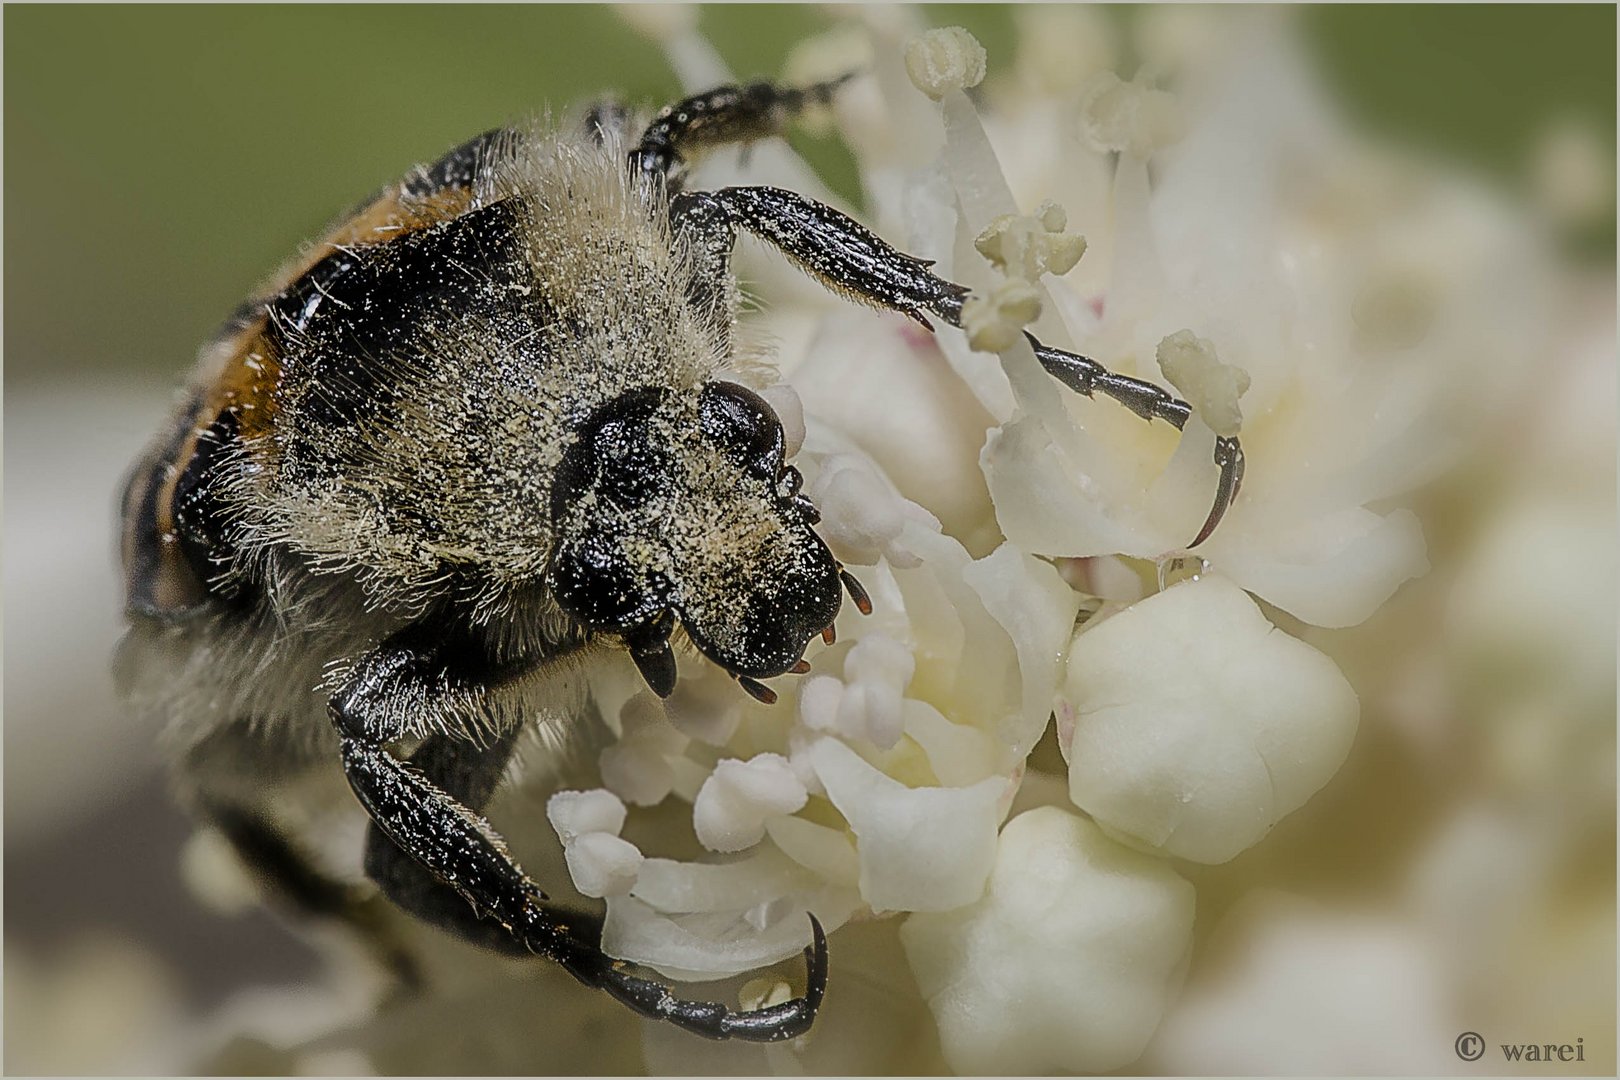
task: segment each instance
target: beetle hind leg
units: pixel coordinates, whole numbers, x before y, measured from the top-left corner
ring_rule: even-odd
[[[295,928],[313,923],[341,927],[368,950],[376,961],[406,987],[418,985],[420,972],[387,918],[387,904],[376,892],[364,885],[329,875],[299,841],[278,824],[261,800],[252,796],[264,778],[243,771],[241,762],[264,760],[263,745],[244,734],[252,727],[245,723],[225,727],[189,749],[180,762],[178,796],[203,828],[210,829],[225,841],[240,866],[259,888],[265,906]]]
[[[472,945],[511,955],[528,955],[529,949],[500,921],[480,915],[455,888],[431,874],[374,822],[368,830],[364,864],[365,873],[392,903],[404,911]],[[426,741],[409,760],[409,765],[458,801],[471,813],[482,813],[511,756],[518,731],[514,729],[482,747],[437,736]]]

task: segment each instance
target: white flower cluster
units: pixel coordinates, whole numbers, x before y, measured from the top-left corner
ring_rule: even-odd
[[[683,656],[677,693],[660,707],[626,667],[598,678],[597,699],[623,733],[600,757],[602,784],[631,804],[686,819],[704,858],[644,858],[619,840],[617,818],[558,826],[580,891],[609,897],[605,949],[680,978],[723,978],[797,953],[812,911],[828,929],[903,912],[902,952],[937,1023],[943,1065],[961,1072],[1070,1072],[1117,1069],[1140,1057],[1178,986],[1191,948],[1195,894],[1168,859],[1221,864],[1250,847],[1327,783],[1349,753],[1359,699],[1332,659],[1277,626],[1256,598],[1308,625],[1352,627],[1427,566],[1415,516],[1368,507],[1421,481],[1455,447],[1427,436],[1465,350],[1481,345],[1459,314],[1492,287],[1468,262],[1508,241],[1487,214],[1443,223],[1400,185],[1342,184],[1344,170],[1379,165],[1337,133],[1269,15],[1246,16],[1222,31],[1247,47],[1200,49],[1197,18],[1144,20],[1149,69],[1128,83],[1108,72],[1110,36],[1074,9],[1022,14],[1026,66],[998,85],[991,62],[985,115],[964,91],[987,77],[985,51],[962,29],[922,31],[912,10],[866,14],[805,52],[820,71],[846,50],[872,59],[832,110],[861,167],[871,225],[971,289],[963,335],[841,305],[743,253],[745,273],[792,298],[754,321],[781,340],[784,384],[768,389],[803,446],[796,459],[824,516],[822,535],[871,593],[872,615],[841,614],[835,644],[811,651],[808,677],[778,681],[776,706],[750,702],[710,663]],[[1194,405],[1184,433],[1067,392],[1041,369],[1022,331],[1098,358],[1123,375],[1164,376]],[[1189,581],[1165,582],[1210,507],[1216,435],[1242,437],[1249,465],[1245,485]],[[666,37],[670,56],[692,90],[730,76],[693,28]],[[780,183],[838,202],[778,146],[751,161],[746,181]],[[1362,298],[1407,272],[1425,274],[1424,312],[1380,315]],[[1029,759],[1055,711],[1068,795]],[[703,183],[740,182],[725,155],[704,165]],[[1048,71],[1054,50],[1093,66]],[[1423,246],[1396,243],[1417,227],[1432,230]]]

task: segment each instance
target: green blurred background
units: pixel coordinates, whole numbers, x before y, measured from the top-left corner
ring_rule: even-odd
[[[494,123],[613,89],[631,101],[660,102],[677,87],[657,48],[627,28],[608,6],[182,6],[12,6],[5,9],[5,354],[7,382],[121,372],[178,378],[206,333],[257,281],[340,210],[407,167]],[[1615,8],[1608,6],[1382,6],[1314,7],[1300,13],[1310,41],[1353,117],[1378,131],[1470,163],[1504,185],[1522,185],[1538,133],[1551,115],[1577,114],[1609,138],[1615,127]],[[821,7],[737,5],[707,9],[701,25],[740,75],[773,75],[792,45],[830,22]],[[992,67],[1011,58],[1015,37],[1007,8],[940,4],[931,21],[966,25],[987,45]],[[848,192],[847,162],[834,145],[806,143],[814,159]],[[1613,256],[1613,219],[1584,242],[1600,258]],[[1123,24],[1132,9],[1111,11]]]

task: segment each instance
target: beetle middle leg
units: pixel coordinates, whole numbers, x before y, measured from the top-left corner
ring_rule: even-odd
[[[737,230],[743,229],[776,248],[791,261],[835,291],[909,316],[926,325],[928,313],[960,328],[963,301],[969,290],[932,274],[929,262],[904,254],[841,212],[793,192],[764,185],[675,194],[669,206],[677,241],[687,243],[696,255],[698,274],[708,281],[719,281],[727,272]],[[1070,388],[1088,396],[1100,392],[1148,420],[1161,419],[1181,430],[1192,415],[1191,406],[1151,383],[1112,372],[1095,359],[1051,347],[1026,334],[1043,369]],[[1237,438],[1217,438],[1213,458],[1220,474],[1212,509],[1190,548],[1202,543],[1212,533],[1239,492],[1245,461]]]
[[[601,952],[599,920],[555,906],[510,855],[502,838],[476,809],[491,796],[516,735],[501,736],[480,751],[471,741],[443,733],[431,736],[408,762],[397,758],[385,745],[406,735],[408,722],[436,715],[461,694],[499,695],[501,681],[523,677],[566,652],[538,661],[526,671],[509,670],[488,686],[489,672],[464,642],[421,625],[404,629],[361,658],[329,705],[339,735],[344,772],[379,835],[369,843],[368,865],[383,888],[403,906],[475,942],[510,952],[525,951],[550,958],[584,984],[601,989],[644,1016],[667,1021],[704,1037],[775,1041],[794,1037],[809,1029],[826,988],[826,939],[813,919],[806,995],[777,1005],[739,1013],[719,1003],[681,999],[660,983],[630,974],[629,965]],[[401,870],[401,858],[415,864],[442,888],[425,887],[420,874]],[[446,890],[453,890],[467,915],[458,916]],[[494,927],[506,932],[512,943],[491,941]],[[385,840],[398,854],[381,849]]]

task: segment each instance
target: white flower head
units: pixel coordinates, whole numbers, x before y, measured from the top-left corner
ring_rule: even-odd
[[[644,806],[653,805],[663,800],[674,787],[676,776],[670,760],[683,749],[688,739],[665,721],[664,711],[650,691],[642,691],[629,698],[620,714],[620,740],[601,751],[599,765],[603,781],[607,788],[627,802]]]
[[[1237,437],[1242,421],[1239,399],[1250,386],[1250,378],[1242,369],[1219,361],[1212,343],[1195,335],[1189,330],[1182,330],[1163,339],[1156,349],[1157,360],[1166,379],[1187,398],[1200,418],[1219,437]]]
[[[1004,214],[994,219],[974,240],[975,249],[1009,277],[1032,283],[1045,273],[1064,275],[1077,264],[1086,249],[1085,237],[1065,232],[1068,218],[1062,207],[1047,199],[1032,216]]]
[[[693,806],[694,828],[699,841],[710,850],[721,852],[740,851],[757,843],[764,837],[766,822],[772,817],[794,813],[805,805],[809,794],[785,758],[776,754],[762,754],[745,761],[726,759],[718,763],[699,791]]]
[[[592,832],[581,835],[565,845],[565,858],[571,879],[583,895],[598,898],[629,893],[636,882],[644,859],[639,849],[621,837],[605,832]]]
[[[1006,350],[1022,339],[1024,328],[1035,320],[1041,312],[1041,293],[1032,283],[1019,278],[1010,278],[998,283],[988,295],[973,294],[963,303],[962,320],[971,348],[983,352],[998,353]]]
[[[587,833],[602,832],[616,835],[622,830],[627,818],[627,809],[622,800],[608,790],[596,789],[585,791],[559,791],[548,800],[546,809],[547,817],[560,839],[568,843]]]
[[[902,736],[904,721],[904,692],[915,670],[915,659],[906,645],[880,633],[863,636],[845,657],[845,681],[823,675],[810,678],[800,691],[799,704],[802,721],[809,729],[862,739],[883,750],[892,749]]]
[[[1426,569],[1421,535],[1410,513],[1373,513],[1364,504],[1398,491],[1433,465],[1430,428],[1450,389],[1441,366],[1391,368],[1356,356],[1351,331],[1363,231],[1321,236],[1317,193],[1297,183],[1298,163],[1335,137],[1286,47],[1268,45],[1206,79],[1206,92],[1189,116],[1185,137],[1169,147],[1135,133],[1153,111],[1141,86],[1107,84],[1094,90],[1088,114],[1109,148],[1124,149],[1105,192],[1113,213],[1085,226],[1106,255],[1078,296],[1063,279],[1044,282],[1062,325],[1042,327],[1052,345],[1072,341],[1125,375],[1150,376],[1168,337],[1172,372],[1193,354],[1174,348],[1180,330],[1214,342],[1239,372],[1211,365],[1186,388],[1198,413],[1178,440],[1166,428],[1084,400],[1052,401],[1042,374],[1022,358],[1007,369],[1014,402],[985,449],[985,472],[1005,535],[1025,549],[1069,558],[1121,554],[1153,560],[1182,550],[1198,531],[1215,487],[1214,437],[1238,431],[1237,394],[1245,389],[1241,436],[1249,468],[1239,497],[1199,553],[1235,582],[1311,623],[1341,627],[1363,621],[1404,580]],[[1377,318],[1387,338],[1411,337],[1397,321],[1414,319],[1386,306]],[[1095,204],[1094,188],[1083,194],[1056,193],[1068,205]],[[1151,182],[1141,150],[1152,141],[1158,177]],[[1453,343],[1433,334],[1424,343],[1431,353]],[[1085,174],[1077,167],[1043,170],[1041,175]],[[969,228],[982,228],[964,199]]]
[[[905,314],[859,303],[755,235],[732,253],[738,288],[766,302],[736,312],[731,367],[774,411],[830,556],[870,594],[870,613],[851,600],[760,703],[677,628],[675,689],[660,700],[611,634],[521,683],[530,710],[468,692],[455,705],[524,723],[510,775],[462,820],[504,835],[534,884],[602,900],[601,948],[613,961],[712,986],[684,996],[761,1010],[799,995],[812,914],[831,936],[830,990],[808,1036],[766,1046],[699,1040],[570,982],[580,965],[532,964],[443,943],[440,930],[381,905],[382,930],[428,960],[433,1008],[378,1015],[363,985],[269,1009],[251,992],[220,1012],[253,1017],[246,1061],[268,1049],[287,1072],[512,1069],[521,1063],[690,1074],[1303,1072],[1455,1070],[1455,1032],[1598,1033],[1613,1021],[1613,895],[1605,879],[1614,815],[1614,330],[1609,279],[1583,333],[1584,376],[1569,378],[1566,334],[1590,301],[1575,276],[1550,273],[1544,242],[1613,214],[1613,156],[1603,134],[1557,125],[1530,163],[1535,215],[1512,213],[1492,190],[1354,136],[1316,87],[1283,15],[1165,4],[1124,21],[1092,5],[1027,5],[1015,11],[1016,57],[992,56],[963,28],[927,29],[921,6],[829,10],[837,28],[792,53],[777,84],[839,83],[826,99],[761,127],[836,132],[858,169],[858,199],[833,190],[781,137],[682,143],[689,192],[769,184],[829,205],[965,289],[963,304]],[[326,773],[268,806],[324,869],[355,868],[369,821]],[[626,5],[620,11],[693,93],[738,84],[690,6]],[[234,911],[260,892],[219,832],[207,829],[184,851],[185,876],[213,907]],[[77,1034],[92,1005],[160,980],[125,956],[120,979],[82,965],[38,1028]],[[1381,890],[1377,915],[1252,901],[1268,879]],[[1189,550],[1216,497],[1218,448],[1240,439],[1248,470],[1219,527]],[[490,628],[508,659],[566,632],[556,612]],[[1065,384],[1031,338],[1107,369]],[[501,1040],[442,1039],[436,1026],[476,1014]],[[1375,755],[1334,788],[1361,726]],[[1454,566],[1417,585],[1431,542]],[[1451,468],[1485,440],[1497,454],[1465,472]],[[1303,878],[1290,859],[1325,849]]]
[[[1081,107],[1081,131],[1092,147],[1102,152],[1123,152],[1138,158],[1144,158],[1175,141],[1182,134],[1182,123],[1175,98],[1171,94],[1140,82],[1125,82],[1112,73],[1105,73],[1096,79],[1083,100]]]
[[[825,524],[821,533],[839,557],[854,566],[872,566],[882,559],[899,569],[917,565],[917,559],[900,541],[908,520],[933,524],[932,516],[899,495],[891,482],[859,455],[841,454],[824,461],[807,486],[807,492],[823,512]]]

